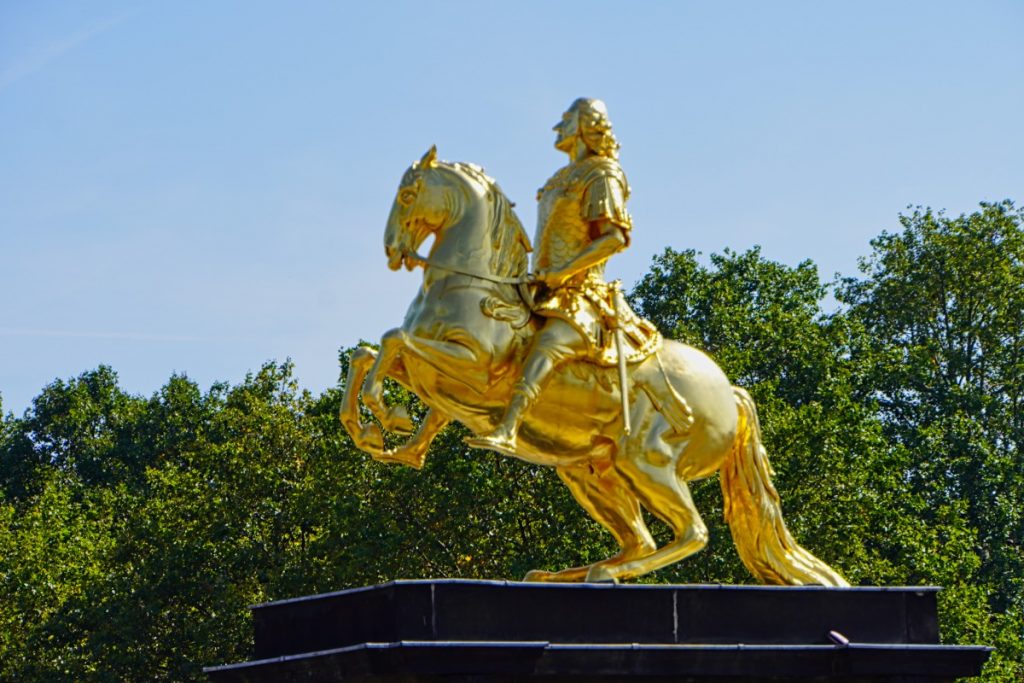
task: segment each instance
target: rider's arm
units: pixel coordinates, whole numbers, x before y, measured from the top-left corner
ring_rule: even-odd
[[[575,274],[603,262],[619,251],[625,249],[628,245],[628,235],[623,228],[607,219],[590,222],[590,230],[592,235],[599,235],[571,261],[561,269],[542,274],[542,278],[549,287],[557,287]]]
[[[612,174],[604,174],[594,179],[588,184],[582,197],[581,208],[582,217],[588,222],[591,241],[579,254],[559,270],[539,274],[541,279],[550,287],[557,287],[577,273],[585,270],[603,262],[629,245],[631,221],[624,205],[629,194],[622,179]]]

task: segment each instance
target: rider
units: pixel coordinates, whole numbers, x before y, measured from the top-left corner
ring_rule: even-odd
[[[517,434],[524,415],[537,398],[553,371],[568,360],[582,360],[604,366],[614,366],[619,358],[610,328],[618,324],[629,347],[626,359],[632,363],[653,353],[662,339],[653,324],[636,316],[622,300],[616,301],[617,291],[603,279],[606,260],[629,245],[632,222],[625,206],[630,189],[617,160],[618,147],[604,102],[583,97],[574,101],[553,130],[557,133],[555,148],[568,154],[571,162],[556,172],[538,192],[538,219],[534,261],[535,280],[541,285],[534,312],[543,317],[543,324],[535,338],[503,418],[491,434],[466,440],[470,445],[514,455],[517,444]]]

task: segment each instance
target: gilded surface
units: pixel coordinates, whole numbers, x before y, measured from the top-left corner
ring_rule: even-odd
[[[573,162],[557,171],[538,192],[538,216],[534,272],[557,271],[572,267],[573,260],[594,241],[593,224],[605,220],[622,234],[623,248],[627,247],[632,222],[625,205],[629,195],[629,187],[622,169],[614,159],[594,154]],[[616,365],[618,352],[609,329],[617,324],[621,326],[629,343],[627,351],[629,362],[636,362],[653,353],[661,341],[660,334],[652,324],[636,315],[624,302],[616,313],[612,291],[604,279],[605,260],[575,272],[557,287],[546,290],[538,299],[534,312],[543,316],[561,318],[577,329],[587,345],[587,360],[609,366]]]
[[[593,221],[607,219],[628,233],[633,225],[625,206],[629,193],[625,175],[615,160],[595,155],[570,164],[558,170],[538,192],[538,226],[535,241],[537,249],[534,265],[536,269],[560,269],[570,265],[574,258],[592,241],[590,226]],[[601,261],[575,274],[569,279],[581,282],[589,277],[603,278],[605,262]]]
[[[536,247],[530,271],[530,241],[502,190],[477,165],[439,161],[433,148],[404,173],[384,234],[389,268],[423,268],[423,284],[401,326],[383,334],[379,352],[363,346],[352,358],[339,416],[357,445],[379,460],[422,467],[432,438],[452,419],[463,423],[476,435],[470,443],[555,469],[582,507],[614,536],[622,552],[591,565],[553,571],[533,570],[525,578],[540,581],[594,581],[628,579],[651,572],[697,552],[707,543],[707,531],[685,483],[720,471],[728,522],[742,560],[756,578],[766,583],[847,585],[843,578],[796,543],[785,527],[752,400],[745,391],[732,385],[713,361],[697,349],[661,337],[651,324],[636,315],[603,276],[605,261],[628,246],[632,223],[626,208],[630,188],[617,160],[617,146],[603,102],[581,99],[574,102],[556,127],[556,147],[570,159],[540,190]],[[418,395],[430,409],[417,428],[401,407],[384,404],[384,377],[391,377]],[[644,521],[642,507],[662,519],[674,533],[672,541],[658,548]],[[381,428],[411,436],[400,448],[385,450]],[[381,424],[361,421],[360,398]],[[417,252],[429,236],[435,237],[427,256]]]

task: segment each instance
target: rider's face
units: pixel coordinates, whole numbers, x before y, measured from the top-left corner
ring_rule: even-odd
[[[557,135],[555,143],[555,147],[561,151],[568,152],[573,148],[576,139],[579,133],[578,128],[578,115],[574,108],[564,113],[560,122],[556,124],[553,128]]]

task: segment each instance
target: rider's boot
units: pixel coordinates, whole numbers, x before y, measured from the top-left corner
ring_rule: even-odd
[[[488,435],[467,438],[466,443],[474,447],[493,450],[508,455],[515,455],[517,450],[517,435],[524,417],[539,395],[556,368],[572,358],[581,356],[586,348],[584,339],[573,327],[559,319],[550,319],[539,334],[525,362],[521,379],[516,383],[508,406],[503,417],[494,431]]]
[[[523,377],[516,385],[505,413],[495,430],[488,435],[466,438],[465,442],[472,447],[492,450],[508,455],[516,455],[518,431],[526,412],[539,396],[542,385],[551,373],[555,365],[554,359],[546,353],[534,353],[528,359]]]
[[[518,382],[504,416],[495,430],[487,435],[467,438],[465,443],[476,448],[495,450],[506,455],[515,455],[517,447],[517,434],[525,413],[535,400],[538,393],[534,387],[527,386],[525,382]]]

